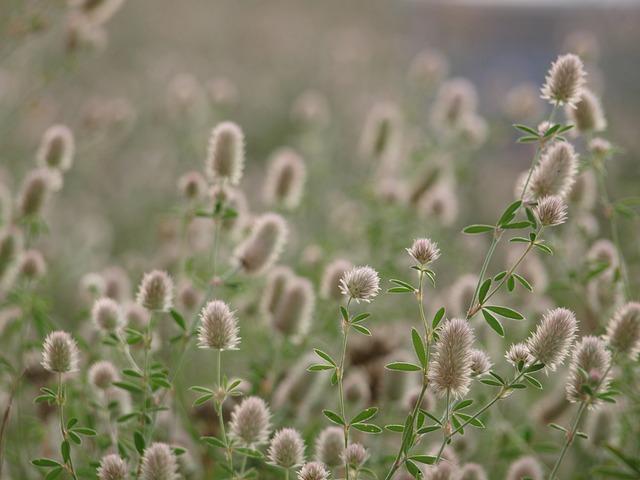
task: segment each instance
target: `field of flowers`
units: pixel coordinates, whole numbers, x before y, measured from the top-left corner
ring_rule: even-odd
[[[175,480],[179,479],[404,480],[535,480],[640,479],[640,247],[640,139],[637,134],[640,39],[638,9],[519,9],[358,0],[351,2],[260,1],[7,0],[0,17],[0,479]]]

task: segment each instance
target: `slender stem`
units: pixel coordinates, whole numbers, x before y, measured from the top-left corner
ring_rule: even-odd
[[[445,415],[443,420],[444,426],[444,437],[439,450],[436,457],[435,464],[437,464],[440,460],[443,452],[446,445],[449,441],[452,436],[452,433],[447,433],[451,430],[450,419],[450,392],[451,391],[447,390],[446,395],[446,402]]]
[[[233,459],[231,450],[227,438],[223,415],[223,405],[225,398],[220,399],[215,399],[215,404],[216,410],[219,420],[220,429],[223,441],[226,446],[226,450],[225,455],[230,468],[233,472]],[[223,387],[222,384],[222,350],[217,350],[217,361],[216,372],[217,383],[216,387],[220,392]]]
[[[492,257],[500,240],[502,236],[502,230],[496,230],[494,234],[488,251],[483,262],[476,286],[468,309],[467,318],[468,319],[472,317],[471,313],[477,297],[485,275]]]
[[[344,430],[344,447],[347,448],[349,443],[349,428],[346,416],[343,381],[344,377],[345,369],[346,354],[348,341],[349,326],[348,322],[343,319],[342,322],[342,331],[343,335],[342,344],[342,352],[338,372],[338,379],[339,401],[340,414],[344,421],[343,432]],[[346,479],[349,480],[350,477],[348,464],[345,458],[345,464],[344,464]],[[346,307],[349,317],[350,317],[349,309],[351,301],[350,297]]]
[[[57,403],[59,407],[60,429],[63,440],[69,443],[66,429],[65,424],[64,410],[65,396],[63,388],[62,377],[62,373],[58,373]],[[66,466],[69,472],[75,480],[77,480],[77,476],[74,468],[70,453],[68,460],[64,460]]]

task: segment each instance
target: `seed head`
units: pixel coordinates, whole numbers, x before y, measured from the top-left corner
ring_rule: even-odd
[[[569,194],[577,176],[578,157],[572,145],[566,142],[555,142],[544,151],[539,163],[532,173],[525,197],[528,199],[538,200],[546,196],[557,195],[565,199]]]
[[[116,454],[110,454],[103,457],[97,470],[98,480],[126,480],[128,477],[128,470],[125,461]]]
[[[596,394],[607,389],[608,381],[605,377],[611,361],[611,355],[606,349],[606,344],[601,338],[593,336],[585,336],[576,344],[571,364],[566,387],[566,391],[567,399],[571,402],[577,402],[588,401],[591,406],[599,403]]]
[[[95,301],[91,313],[92,320],[98,329],[104,331],[102,332],[111,333],[117,331],[123,326],[124,322],[120,306],[112,299],[104,297]]]
[[[636,302],[628,302],[617,310],[609,322],[607,328],[605,339],[611,349],[620,354],[627,355],[632,359],[636,359],[640,350],[640,303]]]
[[[137,296],[137,303],[151,311],[167,311],[171,309],[173,305],[173,279],[164,271],[155,270],[145,274],[140,284]]]
[[[66,171],[71,167],[75,148],[73,135],[70,129],[64,125],[53,125],[46,130],[43,136],[37,155],[37,161],[39,166]]]
[[[563,198],[557,195],[553,195],[547,196],[539,200],[537,205],[535,208],[535,213],[538,219],[543,226],[556,226],[565,222],[567,217],[567,206]]]
[[[551,67],[546,77],[545,83],[541,90],[542,94],[542,98],[547,99],[551,104],[566,105],[573,107],[579,101],[586,79],[586,73],[582,62],[579,57],[573,54],[566,54],[558,57]]]
[[[332,427],[328,427],[321,431],[316,440],[315,445],[315,455],[316,459],[331,468],[338,466],[342,463],[342,454],[344,450],[344,433],[342,428],[333,426]]]
[[[488,480],[487,473],[481,465],[474,463],[466,463],[461,469],[458,476],[456,480]]]
[[[462,397],[467,393],[470,384],[472,371],[471,349],[474,339],[474,334],[467,321],[460,319],[451,319],[444,324],[439,334],[439,338],[435,346],[435,354],[432,368],[430,372],[430,380],[437,395],[443,396],[448,392],[456,398]]]
[[[200,172],[192,171],[181,176],[178,181],[178,189],[183,198],[190,200],[197,200],[201,198],[206,191],[207,187],[206,181]]]
[[[581,133],[598,132],[602,131],[606,129],[607,123],[600,100],[591,90],[584,88],[581,93],[578,101],[573,108],[567,104],[565,111],[570,123],[573,124],[577,131]]]
[[[249,446],[259,445],[265,443],[269,435],[271,424],[270,420],[271,414],[265,402],[261,398],[254,396],[243,399],[241,403],[235,407],[231,414],[230,431],[231,436],[244,445]]]
[[[342,456],[343,462],[353,468],[357,469],[363,466],[369,457],[369,454],[367,450],[362,444],[358,443],[352,443],[343,451]]]
[[[361,301],[369,302],[376,297],[380,289],[379,284],[380,280],[377,271],[368,266],[357,266],[347,271],[342,277],[340,281],[340,289],[343,295],[346,295],[358,302]]]
[[[471,358],[471,371],[473,376],[479,376],[484,374],[488,372],[492,367],[492,363],[490,358],[487,353],[481,350],[477,349],[472,349],[470,354]]]
[[[53,175],[51,171],[45,168],[39,168],[30,171],[23,182],[19,195],[17,207],[20,217],[27,217],[36,216],[40,214],[47,201],[55,183]]]
[[[324,270],[321,282],[320,292],[320,296],[325,299],[341,300],[342,292],[340,286],[340,281],[344,274],[353,267],[352,263],[350,261],[343,259],[336,259],[327,265]]]
[[[142,461],[141,472],[143,480],[178,480],[178,465],[176,456],[170,447],[166,443],[155,442],[145,449]]]
[[[54,373],[70,373],[78,370],[79,354],[78,348],[76,343],[69,333],[62,331],[55,331],[48,334],[43,345],[43,359],[41,363],[45,370]]]
[[[533,360],[526,344],[524,343],[517,343],[512,345],[506,353],[505,357],[509,363],[510,363],[515,367],[520,368],[529,364]]]
[[[406,249],[410,256],[412,257],[422,266],[426,265],[436,260],[440,257],[440,252],[437,243],[427,238],[423,238],[414,240],[412,247]]]
[[[280,215],[273,213],[267,213],[259,217],[255,222],[248,238],[237,247],[234,253],[235,262],[240,266],[245,273],[256,275],[262,273],[270,268],[278,259],[285,245],[288,232],[286,221]]]
[[[244,135],[239,126],[231,122],[224,122],[217,125],[212,131],[209,143],[206,168],[207,174],[211,180],[227,180],[233,185],[237,185],[240,181],[243,173],[244,165]]]
[[[535,360],[545,364],[548,370],[555,371],[556,367],[562,363],[573,343],[577,329],[577,321],[574,313],[566,308],[556,308],[546,312],[542,320],[538,325],[535,332],[527,339],[527,346],[530,354]]]
[[[302,158],[295,150],[288,148],[282,148],[273,154],[268,168],[264,185],[263,195],[265,202],[269,205],[279,205],[289,210],[295,209],[300,203],[302,196],[306,179],[306,168]]]
[[[330,473],[322,463],[314,461],[305,463],[303,467],[300,470],[297,475],[298,480],[329,480]]]
[[[207,303],[200,313],[200,326],[198,332],[199,348],[209,348],[222,351],[227,350],[236,350],[240,340],[237,319],[234,313],[225,302],[219,300],[215,300]]]
[[[118,372],[114,365],[110,361],[103,360],[95,363],[89,368],[88,375],[89,383],[100,390],[106,390],[110,388],[113,382],[118,380]]]
[[[506,480],[544,480],[544,475],[542,467],[536,458],[529,456],[524,456],[511,463],[506,476]]]
[[[282,468],[289,469],[298,466],[304,462],[304,451],[305,447],[304,442],[299,432],[292,428],[283,428],[275,433],[271,441],[268,451],[268,456],[269,462]]]
[[[315,294],[312,283],[308,279],[300,277],[294,277],[289,280],[273,315],[271,325],[278,331],[286,336],[303,335],[308,331],[312,314],[315,306]]]

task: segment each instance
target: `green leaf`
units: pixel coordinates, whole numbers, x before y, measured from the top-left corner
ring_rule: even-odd
[[[53,480],[57,478],[63,471],[63,467],[59,466],[52,469],[51,469],[45,477],[45,480]]]
[[[421,336],[415,328],[412,328],[412,341],[415,353],[420,362],[421,366],[426,369],[427,361],[426,350]]]
[[[517,200],[508,206],[506,210],[505,210],[500,218],[497,223],[499,226],[503,226],[503,225],[508,223],[512,220],[515,215],[515,212],[519,209],[522,204],[522,200]]]
[[[143,455],[145,448],[145,441],[143,436],[141,432],[136,430],[133,434],[134,444],[137,451],[140,455]]]
[[[373,335],[372,334],[370,330],[368,328],[361,325],[356,324],[352,324],[351,327],[355,330],[362,334],[369,336]]]
[[[206,393],[211,394],[215,393],[211,389],[201,386],[196,386],[198,385],[190,387],[189,386],[189,390],[201,393]]]
[[[72,428],[78,423],[78,419],[74,417],[75,418],[72,418],[68,421],[66,426],[67,430],[71,429]]]
[[[132,369],[125,369],[121,372],[126,376],[128,376],[136,378],[143,378],[143,375],[140,373]]]
[[[512,276],[525,288],[530,291],[533,291],[533,288],[529,282],[522,276],[516,273],[513,273]]]
[[[466,408],[472,404],[473,404],[473,400],[471,399],[467,399],[469,400],[463,400],[456,403],[453,408],[453,411],[457,411]]]
[[[337,364],[328,353],[316,348],[314,348],[314,352],[321,358],[327,362],[337,368]]]
[[[536,379],[534,377],[525,374],[524,377],[530,384],[539,389],[542,390],[543,388],[542,384]]]
[[[491,278],[487,278],[482,284],[479,290],[478,295],[478,299],[480,303],[484,302],[486,296],[488,292],[492,282]]]
[[[421,435],[424,434],[441,429],[441,426],[439,425],[433,425],[429,426],[423,427],[417,430],[417,433]]]
[[[349,323],[349,314],[347,310],[344,306],[340,306],[340,311],[343,318],[345,322]]]
[[[354,417],[351,419],[350,423],[353,424],[361,422],[368,420],[372,418],[377,414],[378,410],[379,409],[375,407],[371,407],[365,409],[360,412]]]
[[[529,135],[531,136],[524,136],[517,139],[517,143],[531,143],[536,142],[540,139],[539,138],[538,136],[533,136]]]
[[[385,425],[385,429],[393,432],[400,433],[404,431],[404,426],[400,424],[388,424],[390,425]]]
[[[74,431],[74,432],[81,435],[86,436],[96,436],[97,432],[93,429],[85,427],[78,427],[72,430]]]
[[[404,287],[412,291],[416,291],[417,289],[410,284],[401,280],[395,279],[390,279],[390,283],[391,282],[399,286]]]
[[[134,393],[143,393],[143,389],[136,385],[129,382],[117,381],[119,382],[114,382],[111,384],[117,387]]]
[[[567,432],[566,428],[565,428],[558,424],[554,423],[550,423],[549,426],[550,427],[556,430],[561,431],[565,433]]]
[[[385,366],[386,369],[396,371],[405,371],[409,372],[414,371],[418,371],[422,370],[420,366],[406,362],[393,362],[386,365]]]
[[[336,424],[344,426],[345,422],[339,414],[330,410],[323,410],[323,414],[331,421]]]
[[[487,306],[483,308],[490,310],[492,312],[504,317],[512,319],[520,320],[524,319],[524,316],[515,310],[507,307],[501,306]]]
[[[260,451],[248,448],[243,447],[239,447],[234,449],[234,451],[244,456],[257,459],[262,459],[263,455]]]
[[[533,128],[527,126],[522,124],[513,124],[513,127],[525,133],[538,137],[539,134],[538,131]]]
[[[535,243],[534,246],[540,250],[550,255],[553,255],[553,249],[550,247],[544,244],[539,243]]]
[[[438,326],[443,318],[445,314],[445,308],[441,307],[436,313],[434,316],[432,323],[432,328],[435,330]]]
[[[356,315],[353,319],[352,317],[351,323],[359,323],[370,317],[371,314],[367,312],[366,312]]]
[[[182,331],[186,331],[186,323],[184,319],[180,313],[174,309],[170,309],[170,314],[173,319],[178,326]]]
[[[485,233],[490,231],[494,231],[495,227],[491,225],[481,224],[475,224],[467,226],[463,229],[463,233],[468,234],[476,234]]]
[[[194,406],[198,406],[203,404],[205,403],[213,397],[213,394],[206,394],[199,397],[195,400],[193,404]]]
[[[70,461],[70,448],[71,448],[69,443],[67,440],[63,440],[60,447],[61,455],[62,457],[64,462],[67,463]]]
[[[220,439],[216,437],[210,436],[205,436],[200,438],[203,441],[209,445],[212,446],[220,448],[226,449],[227,447],[223,440]]]
[[[311,372],[321,371],[332,370],[336,368],[338,368],[331,365],[321,364],[313,364],[308,367],[307,370]]]
[[[437,457],[432,455],[413,455],[409,458],[412,460],[421,463],[431,465],[435,463],[437,459]]]
[[[377,434],[382,432],[384,430],[378,426],[373,424],[361,423],[356,423],[351,425],[352,427],[353,428],[366,433]]]
[[[32,464],[39,467],[60,467],[61,465],[60,463],[52,459],[46,458],[39,458],[31,461]]]
[[[393,287],[389,289],[388,288],[387,293],[414,293],[415,291],[416,290],[405,287]]]
[[[543,369],[546,366],[542,363],[537,363],[530,366],[525,369],[525,373],[532,373]]]
[[[463,419],[464,422],[469,424],[478,428],[485,428],[485,426],[483,422],[482,422],[477,418],[475,418],[471,415],[466,414],[457,412],[456,415]]]

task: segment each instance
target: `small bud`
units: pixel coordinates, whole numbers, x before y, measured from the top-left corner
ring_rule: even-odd
[[[124,323],[120,306],[112,299],[104,297],[98,300],[94,303],[91,313],[92,320],[98,329],[106,333],[111,333],[120,329]]]
[[[470,354],[471,358],[471,367],[472,376],[480,376],[488,372],[492,368],[492,363],[490,358],[487,353],[481,350],[477,349],[472,349]]]
[[[244,398],[240,404],[235,407],[231,414],[230,431],[230,435],[243,445],[248,446],[255,446],[265,443],[269,435],[271,424],[270,420],[271,414],[265,402],[261,398],[254,396]]]
[[[99,480],[127,480],[128,476],[128,469],[126,463],[116,454],[110,454],[105,456],[101,459],[100,464],[96,472]]]
[[[510,363],[515,367],[522,367],[527,365],[531,362],[532,358],[527,346],[525,343],[517,343],[512,345],[506,353],[505,357],[509,363]]]
[[[164,443],[155,442],[145,449],[142,460],[141,473],[142,480],[178,480],[178,465],[176,457],[170,446]]]
[[[173,305],[173,282],[170,276],[164,271],[155,270],[145,274],[140,284],[137,296],[137,303],[151,311],[167,311],[171,309]]]
[[[89,368],[88,375],[89,383],[100,390],[106,390],[110,388],[113,382],[118,380],[118,372],[114,365],[108,361],[98,361]]]
[[[227,350],[236,350],[240,340],[238,335],[239,331],[236,317],[227,304],[219,300],[215,300],[207,303],[200,313],[200,326],[198,332],[198,344],[200,348],[209,348],[222,351]]]
[[[545,83],[541,90],[542,94],[542,98],[546,99],[553,104],[574,106],[579,101],[585,81],[586,73],[582,62],[578,56],[571,54],[566,54],[558,57],[551,67],[547,75]]]
[[[577,321],[574,313],[566,308],[555,308],[547,312],[543,317],[542,321],[538,325],[535,332],[528,338],[527,345],[529,352],[535,360],[544,364],[547,369],[553,371],[562,363],[573,343],[577,329]]]
[[[607,325],[605,340],[613,351],[623,355],[627,355],[632,359],[636,359],[640,350],[640,303],[636,302],[629,302],[618,309]]]
[[[207,174],[213,181],[223,180],[227,180],[233,185],[237,185],[242,177],[244,166],[244,135],[239,126],[231,122],[224,122],[217,125],[212,131],[209,143],[206,167]]]
[[[368,266],[357,266],[344,273],[340,281],[340,287],[342,294],[358,301],[362,301],[369,302],[376,297],[380,289],[379,284],[380,281],[378,273],[372,268]]]
[[[266,203],[272,206],[279,205],[289,210],[295,209],[300,203],[306,179],[306,168],[302,157],[292,149],[288,148],[282,148],[274,153],[271,158],[268,168],[264,185],[263,196]]]
[[[268,456],[269,462],[282,468],[289,469],[298,466],[304,462],[304,442],[298,431],[292,428],[283,428],[275,433],[268,450]]]
[[[75,147],[73,135],[70,129],[64,125],[53,125],[46,130],[42,139],[37,155],[37,161],[39,166],[48,168],[57,169],[61,171],[67,171],[72,165]]]
[[[76,343],[69,333],[62,331],[55,331],[48,334],[43,345],[43,355],[42,366],[48,371],[55,373],[70,373],[78,370],[79,354],[78,348]]]
[[[321,431],[316,440],[315,445],[315,455],[316,459],[331,468],[338,466],[342,463],[342,454],[344,450],[344,433],[342,428],[333,426],[331,427],[327,427]]]
[[[444,323],[439,333],[439,338],[435,345],[434,359],[430,372],[430,380],[436,394],[443,397],[448,392],[458,399],[467,393],[471,380],[471,354],[474,337],[473,331],[466,320],[460,319],[453,319]]]
[[[437,243],[427,238],[423,238],[414,240],[412,247],[406,249],[410,256],[414,258],[422,267],[436,260],[440,257],[440,252]]]
[[[537,217],[541,224],[546,227],[559,225],[565,222],[567,217],[567,205],[561,197],[556,195],[552,195],[544,197],[538,201],[538,203],[534,210]]]

